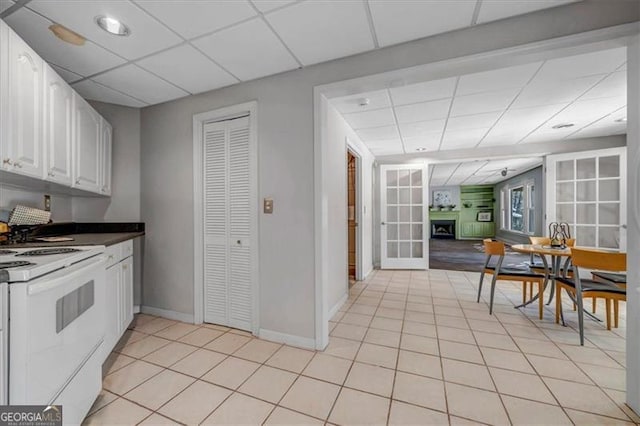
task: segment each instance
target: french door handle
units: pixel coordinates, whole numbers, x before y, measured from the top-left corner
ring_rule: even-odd
[[[382,221],[384,222],[381,222],[381,225],[386,225],[386,222]]]

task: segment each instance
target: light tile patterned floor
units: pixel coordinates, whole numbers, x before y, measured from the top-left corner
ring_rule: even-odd
[[[493,317],[487,311],[488,284],[480,304],[475,302],[478,274],[435,270],[427,272],[377,271],[365,282],[355,283],[345,306],[332,319],[330,344],[324,352],[307,351],[254,338],[247,333],[213,325],[196,326],[140,314],[105,365],[104,389],[85,424],[295,424],[463,424],[467,423],[514,424],[631,424],[640,420],[625,404],[624,314],[619,329],[608,331],[595,321],[586,321],[587,344],[580,348],[575,327],[576,315],[567,304],[565,311],[568,328],[554,324],[552,309],[546,308],[544,321],[538,320],[536,306],[520,311],[512,307],[522,299],[519,283],[499,283]]]

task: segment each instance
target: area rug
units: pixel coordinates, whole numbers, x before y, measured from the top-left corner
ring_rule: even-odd
[[[482,242],[475,240],[456,240],[430,239],[429,265],[431,269],[440,269],[481,272],[486,258],[483,251]],[[506,266],[518,266],[529,260],[529,256],[524,254],[516,253],[507,246],[504,264]]]

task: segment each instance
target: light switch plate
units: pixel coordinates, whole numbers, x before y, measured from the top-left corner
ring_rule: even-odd
[[[273,199],[269,198],[265,198],[264,201],[264,206],[263,210],[265,214],[272,214],[273,212]]]

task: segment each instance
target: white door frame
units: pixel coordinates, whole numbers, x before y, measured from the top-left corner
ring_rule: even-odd
[[[363,267],[362,263],[363,241],[362,223],[363,215],[362,209],[364,204],[364,200],[362,192],[362,154],[351,142],[347,137],[345,143],[346,148],[356,159],[356,189],[355,212],[355,219],[357,224],[355,236],[356,240],[356,280],[363,280]],[[348,198],[348,187],[347,189],[347,200]]]
[[[328,331],[329,309],[326,295],[328,260],[328,233],[332,231],[327,228],[327,187],[323,180],[324,176],[335,172],[327,168],[327,148],[323,146],[327,118],[322,104],[332,98],[393,87],[395,81],[416,82],[417,76],[429,76],[434,80],[496,68],[510,66],[542,60],[548,58],[549,52],[562,50],[565,54],[576,54],[585,53],[594,45],[609,48],[629,45],[631,36],[638,36],[638,22],[626,24],[545,40],[420,65],[401,70],[397,70],[320,85],[314,87],[314,181],[315,287],[315,340],[317,349],[324,349],[329,341]],[[363,73],[361,69],[352,73],[356,76]],[[498,147],[500,151],[504,151],[505,147]]]
[[[203,324],[204,314],[204,252],[203,199],[203,127],[205,123],[219,121],[249,114],[250,118],[249,140],[250,146],[250,170],[254,171],[251,177],[251,187],[250,191],[253,202],[251,216],[251,225],[255,234],[251,236],[250,244],[253,248],[251,261],[252,265],[252,310],[253,318],[252,331],[255,336],[259,331],[259,230],[258,215],[259,211],[258,182],[259,171],[258,166],[258,157],[257,128],[258,124],[257,109],[257,100],[245,103],[231,106],[193,115],[193,169],[194,201],[194,305],[194,324]]]

